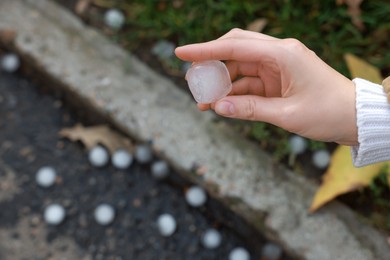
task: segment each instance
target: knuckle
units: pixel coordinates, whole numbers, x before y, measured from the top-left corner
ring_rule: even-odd
[[[297,131],[296,126],[297,120],[300,120],[301,117],[297,117],[297,109],[296,105],[286,105],[282,107],[281,106],[279,113],[280,115],[278,125],[290,132],[295,132]]]
[[[250,120],[256,120],[257,108],[257,103],[252,99],[248,99],[246,104],[244,113],[245,113],[244,117]]]
[[[243,30],[239,28],[235,28],[231,29],[228,33],[228,35],[232,37],[236,37],[236,36],[240,35]]]
[[[283,40],[285,46],[290,50],[295,52],[298,51],[306,51],[307,49],[307,47],[300,41],[296,39],[292,38],[288,38]]]
[[[279,123],[281,126],[285,127],[289,125],[289,122],[294,113],[293,112],[291,107],[287,106],[280,108],[280,112]]]

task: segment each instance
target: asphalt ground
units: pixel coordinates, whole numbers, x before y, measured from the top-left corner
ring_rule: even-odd
[[[83,254],[95,259],[227,259],[230,251],[235,247],[240,246],[248,249],[253,259],[260,259],[261,249],[266,241],[261,238],[242,237],[232,227],[248,227],[233,215],[229,217],[224,209],[217,202],[210,200],[202,208],[194,208],[188,205],[184,198],[184,190],[191,184],[177,178],[173,171],[167,181],[159,181],[151,176],[150,165],[141,165],[135,161],[128,170],[118,170],[110,165],[100,168],[92,167],[88,160],[86,151],[80,143],[74,143],[60,137],[57,133],[63,128],[72,126],[79,122],[76,115],[69,111],[60,98],[48,95],[45,87],[37,86],[19,74],[0,73],[0,155],[2,168],[11,168],[15,174],[13,182],[4,181],[1,187],[0,206],[0,229],[14,230],[9,237],[11,242],[20,243],[26,231],[32,239],[43,239],[45,243],[49,244],[61,238],[67,238],[74,242]],[[43,212],[46,206],[57,202],[66,208],[66,217],[64,222],[57,226],[51,226],[44,223]],[[112,224],[107,226],[101,226],[94,220],[93,211],[101,203],[108,203],[116,209],[116,216]],[[35,174],[41,166],[53,166],[58,174],[55,185],[49,188],[39,187],[35,181]],[[174,216],[177,222],[177,230],[171,237],[164,237],[159,234],[156,224],[157,217],[165,212]],[[222,245],[215,249],[206,249],[200,242],[202,235],[209,228],[215,228],[222,234]],[[39,259],[56,258],[56,252],[33,251],[28,259]],[[47,233],[44,237],[35,236],[33,231],[39,226],[47,227]],[[0,251],[0,259],[16,259],[19,254],[11,255],[5,250]],[[21,230],[15,227],[24,220],[29,224]],[[0,178],[6,180],[6,173],[1,171]],[[223,224],[221,218],[226,218]],[[226,226],[226,219],[230,224]]]

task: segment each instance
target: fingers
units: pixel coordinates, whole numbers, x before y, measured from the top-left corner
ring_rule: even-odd
[[[282,48],[277,40],[265,40],[249,38],[248,39],[238,38],[226,38],[198,44],[193,44],[179,47],[175,50],[176,56],[183,60],[190,61],[217,60],[234,60],[244,62],[274,61],[278,57],[281,55]]]
[[[242,62],[232,61],[228,61],[224,64],[227,66],[231,80],[233,81],[239,76],[249,76],[253,77],[258,76],[258,63],[252,62]]]
[[[232,90],[229,94],[229,96],[232,95],[250,95],[265,96],[265,88],[263,83],[261,79],[257,77],[244,77],[234,82]]]
[[[209,110],[211,107],[211,105],[209,104],[198,103],[197,106],[199,110],[204,111]]]
[[[237,28],[231,30],[227,33],[216,40],[206,43],[194,44],[178,47],[175,51],[177,56],[183,60],[194,61],[198,61],[211,59],[228,60],[231,58],[214,58],[210,56],[208,52],[202,53],[195,53],[194,58],[191,59],[188,55],[189,50],[191,53],[193,48],[198,49],[197,51],[203,52],[203,50],[198,50],[199,46],[203,46],[205,44],[218,42],[226,40],[232,40],[236,39],[245,40],[250,40],[248,39],[263,41],[270,41],[274,42],[276,41],[280,41],[280,39],[264,34],[238,29]],[[249,49],[250,49],[250,46],[245,46]],[[229,51],[228,48],[224,50]],[[221,44],[224,45],[226,44]]]
[[[258,96],[251,96],[232,96],[226,97],[216,102],[215,107],[215,112],[220,115],[227,117],[247,120],[260,121],[267,122],[276,125],[281,125],[280,119],[282,118],[283,108],[284,102],[283,104],[282,98],[269,98]]]

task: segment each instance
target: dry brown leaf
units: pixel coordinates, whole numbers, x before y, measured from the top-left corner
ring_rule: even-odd
[[[375,67],[363,60],[359,58],[352,54],[348,53],[344,55],[345,62],[346,60],[347,65],[352,77],[354,78],[359,77],[373,82],[379,84],[381,84],[383,80],[379,69]]]
[[[250,31],[258,32],[262,32],[265,27],[266,26],[268,22],[267,19],[263,18],[259,18],[248,24],[248,25],[246,29]]]
[[[62,129],[59,133],[60,136],[67,138],[74,142],[78,141],[82,142],[87,149],[88,150],[94,147],[99,144],[105,146],[109,150],[111,154],[117,150],[122,148],[127,150],[131,152],[133,147],[130,139],[124,136],[113,130],[106,125],[102,125],[89,127],[85,127],[80,124],[78,124],[73,127]]]
[[[360,30],[364,30],[365,28],[364,24],[361,18],[361,11],[360,6],[363,1],[364,0],[336,0],[336,2],[338,5],[345,4],[348,6],[348,14],[350,15],[352,22],[352,24],[358,28]]]
[[[13,42],[16,37],[17,34],[15,30],[9,29],[0,29],[0,42],[2,42],[6,44]]]
[[[375,164],[359,168],[355,168],[352,163],[352,159],[350,153],[350,148],[346,146],[339,146],[333,154],[330,166],[323,177],[323,182],[321,186],[317,191],[309,211],[313,212],[339,195],[359,189],[368,186],[377,175],[378,177],[386,163]]]

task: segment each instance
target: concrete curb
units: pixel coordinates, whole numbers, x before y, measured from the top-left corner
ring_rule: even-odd
[[[216,123],[213,113],[199,113],[191,99],[175,87],[172,82],[154,72],[130,54],[120,48],[92,29],[84,25],[75,17],[52,2],[45,0],[2,0],[0,4],[0,29],[11,29],[16,31],[17,35],[13,44],[9,46],[63,87],[79,101],[88,104],[100,113],[108,117],[123,130],[139,141],[153,140],[154,148],[160,155],[167,159],[188,178],[201,184],[214,196],[226,204],[234,211],[248,221],[259,231],[268,237],[281,243],[289,253],[303,259],[366,259],[386,259],[390,254],[390,248],[384,235],[360,221],[357,215],[338,203],[332,203],[315,214],[307,214],[316,186],[294,173],[272,163],[271,158],[256,146],[236,136],[234,132],[222,123]],[[193,172],[194,165],[204,166],[208,170],[202,175],[198,175]]]

